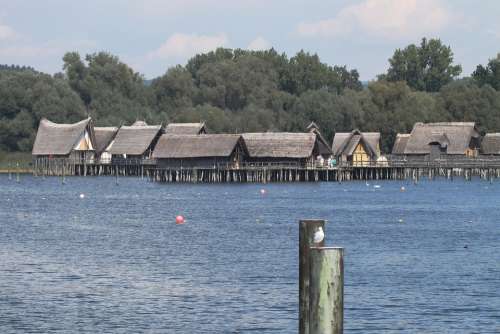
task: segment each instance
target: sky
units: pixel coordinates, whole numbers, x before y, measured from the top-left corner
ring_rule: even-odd
[[[358,70],[362,81],[373,80],[388,69],[388,60],[397,48],[402,48],[412,43],[418,44],[422,37],[439,38],[453,49],[455,62],[463,66],[463,75],[470,75],[478,64],[485,64],[500,51],[500,0],[335,0],[307,0],[95,0],[75,1],[71,0],[0,0],[0,64],[29,65],[40,71],[54,73],[62,71],[62,58],[65,52],[77,51],[82,55],[102,51],[110,52],[149,79],[164,74],[168,68],[177,64],[185,64],[188,59],[198,53],[210,51],[218,47],[238,48],[259,50],[272,47],[291,56],[302,49],[319,55],[321,60],[331,65],[345,65]]]

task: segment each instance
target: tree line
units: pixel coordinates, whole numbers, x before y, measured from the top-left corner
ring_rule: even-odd
[[[390,151],[396,134],[409,132],[415,122],[456,121],[476,121],[481,131],[500,131],[500,54],[481,65],[470,76],[459,78],[463,69],[454,62],[452,50],[438,39],[424,39],[418,45],[412,44],[402,49],[397,49],[389,60],[388,70],[366,85],[360,83],[358,70],[342,66],[331,66],[321,61],[318,55],[301,51],[290,57],[273,49],[262,51],[220,48],[214,51],[194,56],[183,66],[179,65],[170,68],[161,76],[146,83],[144,76],[136,72],[114,55],[104,52],[86,55],[83,59],[77,52],[67,52],[63,58],[63,72],[49,75],[28,67],[0,65],[0,151],[31,151],[39,120],[44,117],[56,122],[75,122],[90,115],[98,126],[128,124],[140,119],[152,124],[175,122],[193,122],[204,121],[211,132],[292,131],[302,131],[310,121],[315,121],[321,128],[322,133],[331,141],[336,131],[348,131],[357,128],[363,131],[380,131],[382,136],[382,151]]]

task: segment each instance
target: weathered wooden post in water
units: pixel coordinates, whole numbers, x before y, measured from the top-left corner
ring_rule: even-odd
[[[12,180],[12,173],[11,168],[11,164],[9,161],[8,167],[8,171],[9,175],[8,179],[11,180]]]
[[[312,247],[310,250],[310,271],[309,294],[310,298],[309,303],[309,334],[343,334],[343,317],[344,273],[343,248],[333,247]]]
[[[310,275],[310,264],[309,266],[310,258],[310,247],[315,246],[320,247],[324,246],[324,234],[325,220],[301,220],[299,223],[299,334],[309,334],[309,293],[310,283],[309,279]],[[323,238],[316,243],[314,241],[314,234],[320,230],[323,234]]]
[[[20,166],[19,168],[19,164],[18,162],[16,163],[17,171],[16,182],[19,183],[20,181],[20,170],[19,172]]]
[[[118,166],[115,166],[115,184],[117,185],[119,184],[118,179]]]

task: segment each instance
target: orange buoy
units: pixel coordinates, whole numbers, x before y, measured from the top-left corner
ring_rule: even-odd
[[[179,215],[177,216],[176,217],[176,224],[184,224],[185,221],[183,216]]]

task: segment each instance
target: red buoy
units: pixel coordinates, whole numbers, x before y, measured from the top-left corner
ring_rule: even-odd
[[[184,224],[185,221],[183,216],[179,215],[177,216],[176,217],[176,224]]]

